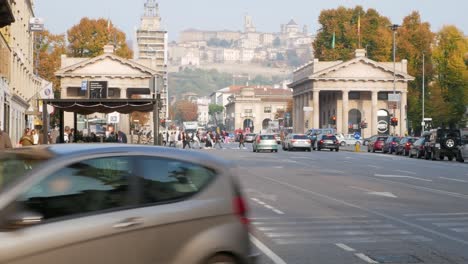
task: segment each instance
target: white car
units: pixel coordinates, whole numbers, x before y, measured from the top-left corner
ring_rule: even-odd
[[[355,139],[354,134],[346,134],[344,135],[340,133],[334,135],[336,136],[336,137],[340,143],[341,146],[352,145],[360,144],[361,145],[363,144],[362,137],[358,138],[360,139]]]

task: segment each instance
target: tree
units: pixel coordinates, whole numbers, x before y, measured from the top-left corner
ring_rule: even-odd
[[[440,92],[440,98],[443,99],[445,111],[441,112],[436,108],[431,111],[433,116],[434,124],[455,126],[458,125],[463,125],[463,118],[468,104],[466,92],[468,94],[468,72],[467,65],[465,61],[465,57],[468,52],[468,42],[461,31],[454,26],[446,26],[437,33],[436,42],[433,53],[434,64],[436,73],[435,83],[432,90],[436,94]]]
[[[359,48],[358,25],[360,20],[361,38],[361,47],[365,47],[368,52],[368,57],[377,61],[387,61],[391,59],[392,34],[388,26],[390,22],[388,18],[380,15],[376,10],[372,9],[365,10],[360,6],[353,8],[340,7],[336,9],[324,10],[320,13],[319,20],[321,27],[313,43],[315,56],[321,60],[350,60],[354,55],[355,49]],[[332,44],[334,34],[335,36],[334,48]]]
[[[143,126],[147,124],[150,119],[150,113],[146,112],[140,112],[136,111],[131,113],[131,119],[133,122],[134,123],[138,123],[138,124]],[[142,95],[139,95],[135,94],[130,97],[133,99],[137,99],[142,98]],[[136,122],[134,121],[138,120],[138,122]]]
[[[209,115],[212,116],[213,116],[216,125],[218,124],[217,115],[223,112],[224,111],[224,107],[222,105],[214,104],[210,104],[209,107]]]
[[[179,100],[181,101],[177,101],[174,105],[174,115],[175,119],[181,122],[189,121],[193,121],[197,120],[198,114],[198,109],[197,104],[187,100]]]
[[[415,81],[408,83],[408,117],[418,135],[421,129],[422,113],[422,75],[423,63],[423,54],[425,58],[425,84],[429,84],[434,75],[432,60],[432,46],[435,35],[430,29],[430,24],[426,22],[421,22],[420,14],[415,11],[404,18],[402,26],[397,33],[397,60],[406,59],[408,60],[408,73],[413,76],[415,76]]]
[[[40,77],[52,83],[55,91],[60,91],[60,83],[59,79],[55,76],[55,72],[60,69],[61,63],[61,55],[66,53],[65,35],[55,35],[46,30],[47,31],[39,32],[41,41],[40,43],[39,62],[38,73]]]
[[[126,43],[126,36],[124,32],[114,27],[111,22],[102,18],[98,19],[90,19],[85,17],[80,20],[79,24],[75,25],[67,31],[68,47],[69,55],[75,57],[94,57],[103,54],[103,47],[111,42],[116,47],[115,54],[121,57],[129,59],[133,57],[133,53]]]

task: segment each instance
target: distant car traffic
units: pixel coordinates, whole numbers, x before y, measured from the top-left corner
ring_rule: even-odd
[[[180,150],[145,146],[110,144],[57,144],[3,151],[0,156],[0,263],[174,263],[252,263],[246,202],[230,164],[203,153],[192,153]]]
[[[396,152],[397,145],[398,145],[401,139],[400,137],[393,136],[389,136],[386,140],[384,144],[382,149],[383,153],[387,153],[391,154],[395,152]]]
[[[340,143],[336,137],[335,135],[329,134],[322,134],[317,136],[317,140],[315,142],[313,149],[319,151],[322,149],[328,149],[331,151],[335,150],[336,151],[338,152],[339,150]]]
[[[351,145],[355,145],[357,144],[362,145],[362,139],[356,139],[354,135],[355,134],[344,134],[346,135],[340,134],[335,134],[336,137],[340,143],[341,146]]]
[[[304,134],[288,134],[285,139],[282,143],[283,150],[287,150],[290,151],[298,149],[305,150],[310,152],[311,150],[311,140]]]
[[[370,152],[383,151],[384,144],[388,137],[386,136],[374,136],[369,142],[367,146],[367,151]]]
[[[253,150],[253,152],[258,152],[266,150],[272,152],[278,152],[278,145],[275,138],[274,134],[260,134],[258,135],[257,135],[254,141],[252,146]]]
[[[255,133],[247,133],[244,138],[244,141],[248,143],[252,143],[255,139],[256,135]]]

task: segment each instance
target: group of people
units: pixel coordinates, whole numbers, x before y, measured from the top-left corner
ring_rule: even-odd
[[[199,130],[194,133],[185,131],[177,131],[179,130],[170,132],[168,131],[163,133],[163,145],[171,147],[180,147],[184,149],[187,147],[190,148],[214,148],[218,147],[221,149],[223,148],[221,143],[224,141],[226,143],[226,138],[228,138],[228,134],[224,131],[220,133],[216,132],[208,131],[205,135]]]

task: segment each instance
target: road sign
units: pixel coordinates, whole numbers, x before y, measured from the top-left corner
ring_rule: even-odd
[[[355,132],[354,134],[354,138],[357,140],[361,138],[361,134],[359,132]]]
[[[87,80],[83,80],[81,84],[81,91],[86,91],[87,90],[88,82]]]
[[[118,112],[114,112],[112,113],[111,113],[107,115],[108,119],[108,123],[115,124],[120,122],[120,114]]]
[[[378,121],[377,129],[379,133],[384,133],[388,131],[388,122],[385,120],[382,120]]]
[[[394,94],[390,93],[389,95],[388,93],[388,101],[391,102],[400,102],[400,94]]]
[[[30,18],[29,25],[29,30],[32,32],[39,32],[44,31],[44,20],[42,18],[38,18],[32,17],[34,18]]]

